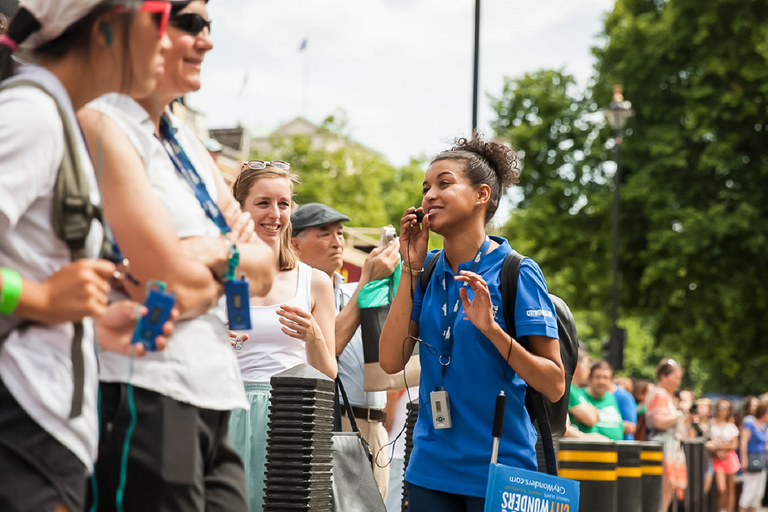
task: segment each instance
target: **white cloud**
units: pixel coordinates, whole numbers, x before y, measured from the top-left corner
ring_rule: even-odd
[[[206,58],[202,90],[191,97],[192,105],[206,113],[210,125],[276,126],[301,114],[316,122],[341,107],[347,112],[354,138],[386,155],[395,164],[405,163],[410,156],[431,155],[444,148],[453,137],[469,133],[471,109],[474,1],[466,0],[219,0],[209,4],[216,47]],[[601,27],[602,14],[613,5],[611,0],[483,0],[481,23],[481,73],[480,124],[486,128],[492,114],[485,93],[500,94],[504,76],[518,76],[537,69],[563,67],[583,82],[591,75],[592,59],[588,51]],[[298,52],[302,39],[308,38],[307,52]]]

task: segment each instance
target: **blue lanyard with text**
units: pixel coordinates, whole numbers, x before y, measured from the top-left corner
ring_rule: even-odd
[[[196,197],[200,203],[207,216],[216,224],[222,234],[226,234],[231,231],[220,209],[208,192],[202,179],[197,172],[186,154],[178,142],[168,119],[163,115],[160,121],[160,131],[162,136],[174,151],[167,151],[176,169],[192,188]]]
[[[453,343],[453,335],[452,331],[461,305],[461,298],[457,291],[457,296],[452,308],[449,309],[449,301],[445,271],[446,260],[444,251],[438,263],[438,275],[440,276],[441,296],[441,321],[442,339],[439,360],[442,367],[442,376],[444,378],[447,367],[451,361],[451,355]],[[469,270],[470,272],[477,273],[483,258],[488,251],[491,240],[487,235],[484,241],[473,260]],[[460,286],[467,286],[465,282]]]
[[[160,131],[162,136],[171,147],[173,151],[166,150],[174,166],[179,173],[191,187],[196,197],[207,216],[216,224],[222,234],[225,235],[231,231],[218,205],[210,195],[202,179],[197,172],[175,136],[169,120],[164,114],[160,120]],[[239,252],[233,244],[233,251],[231,255],[227,271],[224,277],[225,281],[236,280],[235,270],[239,263]]]

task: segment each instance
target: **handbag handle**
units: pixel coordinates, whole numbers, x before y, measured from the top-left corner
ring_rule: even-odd
[[[344,402],[343,407],[346,409],[348,418],[353,432],[359,433],[359,429],[356,422],[353,412],[342,383],[340,377],[337,376],[335,380],[336,387],[336,391],[339,392]]]

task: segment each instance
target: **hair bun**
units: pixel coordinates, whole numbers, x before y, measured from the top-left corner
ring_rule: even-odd
[[[501,185],[505,189],[519,181],[520,169],[517,154],[512,148],[502,143],[491,141],[486,142],[480,138],[479,134],[475,132],[471,139],[463,138],[457,139],[451,151],[460,151],[471,152],[485,159],[496,174]]]

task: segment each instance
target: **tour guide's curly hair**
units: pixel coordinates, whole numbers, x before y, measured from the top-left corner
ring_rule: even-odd
[[[486,224],[492,219],[498,208],[502,195],[509,186],[518,182],[520,174],[519,164],[516,152],[511,148],[501,143],[483,141],[478,134],[474,133],[471,139],[461,138],[457,139],[454,146],[449,150],[444,151],[435,157],[432,163],[443,160],[463,160],[467,162],[463,172],[473,186],[485,184],[491,188],[491,196],[486,211],[485,220]]]

